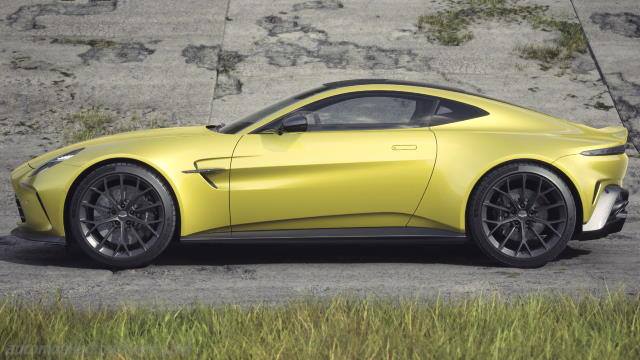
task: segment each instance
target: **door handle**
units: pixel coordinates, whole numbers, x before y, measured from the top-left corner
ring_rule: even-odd
[[[393,145],[392,148],[392,150],[417,150],[417,145]]]

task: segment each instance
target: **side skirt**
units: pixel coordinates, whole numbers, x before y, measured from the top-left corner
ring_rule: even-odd
[[[181,237],[181,242],[194,244],[211,243],[253,243],[257,244],[272,243],[326,243],[341,244],[364,243],[411,243],[444,244],[464,243],[468,241],[465,234],[446,230],[412,227],[385,227],[381,228],[356,228],[322,229],[275,230],[228,232],[218,232],[200,233]]]

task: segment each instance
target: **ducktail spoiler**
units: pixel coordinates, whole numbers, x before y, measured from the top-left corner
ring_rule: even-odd
[[[597,130],[602,133],[610,136],[624,143],[626,143],[628,138],[628,131],[625,127],[621,126],[608,126],[610,127],[606,127],[598,129]]]

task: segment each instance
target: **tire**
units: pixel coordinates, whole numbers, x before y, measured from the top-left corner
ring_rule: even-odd
[[[98,167],[81,180],[71,196],[69,210],[67,214],[67,224],[72,241],[88,256],[101,264],[111,268],[130,268],[141,267],[149,264],[164,251],[173,238],[176,231],[177,215],[174,200],[164,181],[154,173],[141,166],[130,163],[114,163]]]
[[[576,206],[571,190],[562,178],[546,167],[530,162],[516,162],[494,169],[481,179],[471,197],[467,214],[467,225],[471,238],[486,255],[501,264],[514,267],[527,268],[539,267],[554,259],[564,250],[574,231],[576,222]]]

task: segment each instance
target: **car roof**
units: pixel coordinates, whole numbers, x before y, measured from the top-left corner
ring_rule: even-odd
[[[481,94],[471,92],[458,88],[423,82],[387,79],[357,79],[338,81],[325,83],[319,88],[315,89],[316,92],[350,86],[365,85],[373,85],[377,84],[384,85],[401,85],[421,87],[440,90],[450,91],[494,101],[508,105],[523,108],[529,110],[531,110],[527,108],[519,105],[513,104],[503,100],[498,99]]]
[[[408,81],[401,80],[383,79],[353,79],[351,80],[346,80],[326,83],[322,85],[324,85],[325,89],[333,89],[350,86],[363,85],[377,84],[396,85],[403,85],[429,88],[456,92],[468,94],[475,95],[467,92],[464,90],[457,88],[422,82]]]

